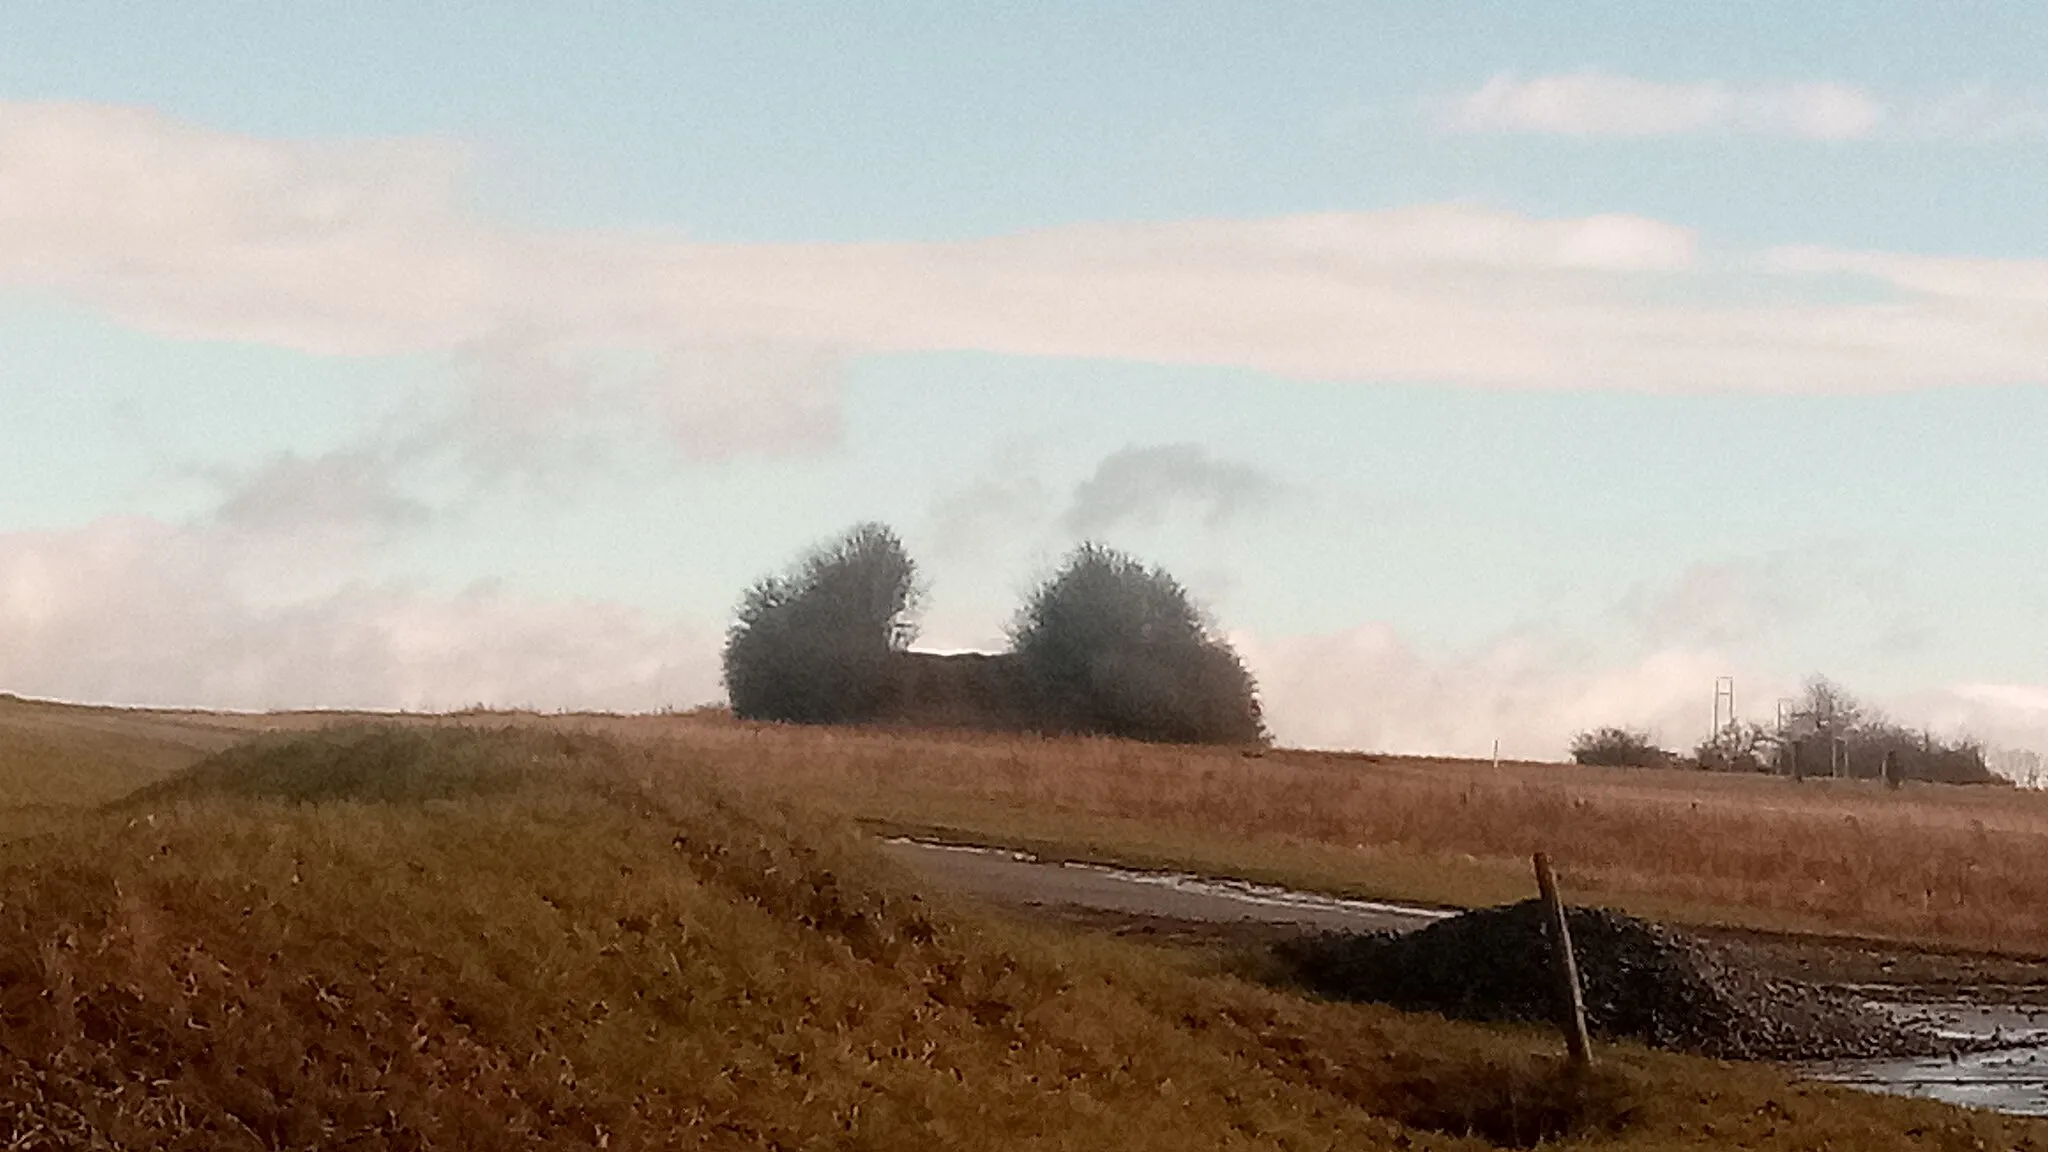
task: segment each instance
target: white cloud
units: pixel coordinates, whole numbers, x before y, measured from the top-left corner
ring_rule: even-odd
[[[1300,378],[1421,381],[1488,387],[1855,391],[2043,380],[2048,331],[2033,285],[2048,277],[2048,264],[1798,251],[1705,259],[1691,230],[1625,215],[1550,221],[1455,204],[1262,220],[1076,226],[959,243],[709,244],[662,236],[524,232],[488,227],[462,209],[460,151],[430,143],[300,144],[211,133],[141,111],[84,105],[0,104],[0,285],[61,290],[149,330],[194,338],[253,340],[324,353],[364,354],[485,348],[511,334],[543,349],[637,349],[672,365],[652,380],[649,417],[675,429],[689,452],[814,450],[833,439],[837,369],[845,358],[873,352],[956,350],[1247,367]],[[1870,279],[1879,303],[1844,303],[1806,280],[1825,266]],[[1794,93],[1786,102],[1814,126],[1844,123],[1835,97]]]
[[[1872,134],[1886,121],[1887,107],[1872,94],[1853,86],[1821,82],[1746,87],[1718,83],[1668,83],[1594,71],[1520,78],[1511,74],[1497,75],[1476,91],[1450,104],[1442,121],[1453,130],[1545,133],[1595,137],[1647,137],[1723,131],[1824,140],[1856,139]]]
[[[1439,127],[1456,132],[1526,133],[1613,139],[1627,139],[1714,134],[1833,141],[1877,139],[1977,143],[2048,136],[2048,95],[2040,91],[2001,92],[1984,87],[1880,95],[1860,86],[1824,81],[1748,85],[1722,82],[1664,82],[1594,70],[1523,77],[1513,73],[1497,74],[1476,90],[1433,105]]]
[[[1724,648],[1682,643],[1645,648],[1630,655],[1599,660],[1550,635],[1507,636],[1474,651],[1433,659],[1420,654],[1387,623],[1370,623],[1327,635],[1270,636],[1238,631],[1230,637],[1258,678],[1270,724],[1283,744],[1415,754],[1486,756],[1498,738],[1503,756],[1549,759],[1565,758],[1574,733],[1598,726],[1621,725],[1647,730],[1664,747],[1685,753],[1707,735],[1714,678],[1735,673],[1743,718],[1771,722],[1771,701],[1798,694],[1801,677],[1760,673]],[[2048,749],[2048,684],[1961,684],[1914,692],[1874,696],[1865,701],[1886,717],[1944,738],[1974,737],[1993,751],[1992,767],[2008,772],[2038,770]]]
[[[71,530],[0,534],[0,686],[17,693],[86,701],[260,709],[311,707],[446,710],[473,704],[642,710],[698,703],[717,696],[715,637],[703,630],[660,622],[616,605],[532,600],[482,586],[445,596],[398,584],[365,582],[360,539],[334,530],[262,535],[216,526],[176,526],[145,519],[116,517]]]
[[[677,444],[692,458],[718,460],[749,454],[774,455],[823,451],[838,444],[842,430],[838,400],[843,358],[829,350],[756,339],[743,341],[699,341],[669,350],[650,384],[657,409]],[[735,388],[734,381],[747,381],[746,389]]]
[[[1645,653],[1619,664],[1606,666],[1545,637],[1509,636],[1472,653],[1433,660],[1417,652],[1389,624],[1373,623],[1330,634],[1269,637],[1234,632],[1231,639],[1259,680],[1270,724],[1283,743],[1314,747],[1353,748],[1397,753],[1485,756],[1498,739],[1503,756],[1554,759],[1564,757],[1575,732],[1602,725],[1623,724],[1647,728],[1668,747],[1687,749],[1707,733],[1706,702],[1715,677],[1728,671],[1722,655],[1708,650],[1674,647]]]

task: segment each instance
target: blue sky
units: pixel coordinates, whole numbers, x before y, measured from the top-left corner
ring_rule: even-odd
[[[994,645],[1019,594],[1085,534],[1166,564],[1201,594],[1259,672],[1283,740],[1410,751],[1557,753],[1577,726],[1630,721],[1681,745],[1702,736],[1714,675],[1734,674],[1754,716],[1806,674],[1825,670],[1909,720],[2048,749],[2042,492],[2048,483],[2048,220],[2034,207],[2048,178],[2048,21],[2013,6],[1967,14],[1927,4],[1740,6],[1353,4],[1035,6],[1002,15],[943,5],[455,5],[134,5],[13,3],[0,78],[0,689],[94,700],[217,705],[652,707],[714,697],[717,637],[742,585],[851,521],[878,516],[902,529],[932,580],[929,643]]]

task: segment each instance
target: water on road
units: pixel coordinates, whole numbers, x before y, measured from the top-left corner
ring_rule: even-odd
[[[1029,853],[898,837],[884,842],[885,851],[934,883],[997,903],[1216,924],[1246,922],[1316,931],[1412,931],[1455,914],[1441,909],[1335,897],[1225,878],[1040,859]],[[1857,1061],[1808,1066],[1802,1071],[1815,1078],[1876,1091],[1922,1096],[2018,1114],[2048,1115],[2048,1008],[1995,1003],[2009,998],[1986,989],[1986,1000],[1913,1001],[1907,989],[1860,985],[1849,989],[1885,1011],[1960,1038],[1997,1040],[1998,1049],[1950,1058]]]

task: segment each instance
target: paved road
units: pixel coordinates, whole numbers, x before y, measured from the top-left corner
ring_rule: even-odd
[[[883,845],[887,852],[935,884],[996,903],[1214,923],[1252,922],[1320,930],[1409,931],[1443,918],[1447,913],[1425,908],[1343,899],[1223,879],[1206,878],[1180,873],[1129,870],[1089,864],[1045,862],[1023,854],[993,849],[894,838]]]

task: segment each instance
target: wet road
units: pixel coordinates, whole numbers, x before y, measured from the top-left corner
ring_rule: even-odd
[[[1199,877],[1183,873],[1133,870],[1093,864],[1046,862],[1026,854],[997,849],[902,839],[884,841],[885,850],[933,882],[995,903],[1074,909],[1144,917],[1216,923],[1246,921],[1319,930],[1408,931],[1453,914],[1435,909],[1339,898],[1232,880]]]
[[[1246,923],[1307,930],[1412,931],[1454,914],[1436,909],[1325,896],[1234,880],[1070,862],[1054,862],[1007,850],[895,838],[883,843],[886,852],[935,884],[998,904],[1122,916],[1219,924]],[[1932,1002],[1912,1000],[1908,989],[1853,985],[1850,990],[1890,1013],[1960,1036],[2015,1041],[2012,1047],[1950,1059],[1861,1061],[1809,1066],[1803,1070],[1815,1078],[1877,1091],[1926,1096],[1949,1102],[2021,1114],[2048,1115],[2048,1006],[1975,1003],[1965,999]]]

